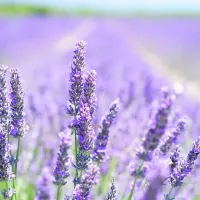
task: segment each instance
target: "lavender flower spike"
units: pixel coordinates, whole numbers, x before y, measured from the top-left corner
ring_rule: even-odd
[[[89,72],[85,79],[85,81],[83,89],[83,97],[82,99],[84,104],[88,106],[90,108],[90,112],[91,116],[92,117],[96,107],[96,103],[97,99],[95,94],[96,80],[96,71],[93,70]]]
[[[180,148],[181,147],[177,146],[174,152],[171,154],[170,159],[171,160],[170,165],[170,169],[172,173],[176,167],[177,169],[177,167],[179,163],[180,157],[179,153],[180,155]]]
[[[62,132],[60,134],[59,132],[60,141],[60,145],[57,159],[56,166],[53,172],[54,178],[54,184],[59,185],[57,186],[62,186],[66,184],[66,178],[68,178],[70,174],[69,172],[70,164],[70,158],[68,153],[72,143],[71,138]]]
[[[0,112],[0,123],[5,130],[9,131],[9,124],[10,118],[9,107],[9,103],[7,93],[7,91],[6,77],[7,69],[9,69],[5,66],[1,66],[0,69],[0,109],[1,107]]]
[[[96,177],[99,173],[99,167],[92,163],[91,162],[88,166],[88,167],[85,174],[84,175],[80,184],[76,186],[75,191],[74,189],[73,196],[74,196],[73,200],[88,200],[90,198],[90,194],[92,186],[92,185],[96,183],[97,179],[97,177]]]
[[[10,82],[11,88],[10,95],[11,101],[10,105],[11,111],[11,130],[10,134],[15,137],[22,137],[25,133],[27,128],[25,124],[25,120],[24,103],[24,92],[22,88],[19,71],[16,69],[11,69],[10,71],[11,75],[11,79]]]
[[[150,122],[149,128],[148,128],[144,138],[143,139],[142,147],[137,154],[137,156],[141,159],[146,161],[150,161],[152,158],[152,154],[153,152],[158,146],[161,138],[165,132],[166,127],[168,123],[168,120],[175,97],[174,93],[170,91],[167,87],[163,87],[165,88],[162,88],[162,97],[157,109],[156,109],[154,114],[151,119]]]
[[[15,192],[16,191],[12,188],[8,188],[8,190],[4,189],[2,192],[2,197],[3,195],[4,200],[9,200],[14,196]]]
[[[52,198],[51,190],[52,190],[49,185],[51,182],[52,184],[52,177],[53,179],[51,172],[50,174],[50,169],[47,167],[45,167],[42,172],[42,177],[41,177],[37,186],[37,195],[35,199],[36,200],[51,200]]]
[[[69,100],[70,104],[68,108],[67,109],[67,113],[72,116],[76,116],[78,113],[78,107],[82,93],[83,87],[83,73],[85,66],[85,58],[84,53],[85,55],[85,49],[86,43],[82,41],[81,41],[76,44],[74,52],[73,63],[71,67],[70,80],[71,86],[70,84],[69,96]]]
[[[116,188],[114,179],[112,179],[110,190],[106,199],[107,200],[116,200]]]
[[[182,132],[183,134],[186,128],[186,123],[184,118],[182,119],[180,119],[177,124],[177,127],[173,130],[171,135],[169,136],[168,137],[160,147],[160,151],[161,151],[163,155],[166,155],[167,152],[169,152],[172,146],[172,144],[177,142],[177,140],[178,136],[182,134]]]
[[[172,187],[176,187],[182,185],[183,180],[192,170],[194,165],[194,161],[198,158],[198,156],[200,153],[200,137],[199,137],[194,141],[192,149],[189,152],[186,160],[181,162],[180,160],[176,168],[175,167],[170,177],[170,182],[172,186]]]
[[[8,142],[8,136],[6,132],[5,134],[2,130],[0,133],[0,181],[7,181],[11,180],[14,176],[11,169],[9,161],[10,161],[10,146]]]
[[[109,109],[109,113],[105,116],[103,117],[101,126],[99,132],[95,141],[95,146],[93,152],[93,160],[97,160],[95,161],[100,162],[104,161],[106,153],[106,148],[108,143],[109,133],[109,129],[113,123],[115,119],[120,107],[119,104],[119,99],[116,99],[111,105]]]

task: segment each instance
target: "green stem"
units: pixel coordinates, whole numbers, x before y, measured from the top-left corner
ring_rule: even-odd
[[[15,177],[13,179],[13,187],[15,190],[15,194],[14,197],[15,195],[15,200],[17,200],[17,196],[16,185],[17,171],[18,162],[19,158],[20,148],[20,136],[18,136],[17,152],[16,155],[16,162],[14,167],[14,171]],[[13,200],[13,197],[12,198]]]
[[[76,130],[74,130],[75,144],[75,165],[77,165],[77,161],[78,151],[78,147],[77,134]],[[75,180],[78,176],[78,171],[76,167],[75,176]],[[74,186],[75,188],[76,184],[74,181]]]
[[[169,191],[167,195],[166,196],[166,200],[171,200],[171,197],[170,197],[174,187],[172,186]]]
[[[56,200],[60,200],[60,195],[61,197],[60,193],[61,195],[61,186],[58,186],[57,191],[57,195]]]
[[[17,177],[17,169],[19,157],[20,149],[20,136],[18,136],[18,142],[17,149],[16,160],[14,173],[15,175],[15,180]]]
[[[136,176],[135,176],[133,185],[131,189],[131,191],[129,195],[127,200],[132,200],[132,199],[134,195],[135,187],[138,179],[139,179],[136,173]],[[144,160],[140,165],[138,169],[136,170],[139,171],[142,169],[144,162]]]
[[[15,191],[14,195],[13,194],[12,199],[13,200],[13,198],[15,195],[15,200],[17,200],[16,187],[16,183],[15,185],[16,179],[14,177],[12,183],[13,181],[13,187]]]

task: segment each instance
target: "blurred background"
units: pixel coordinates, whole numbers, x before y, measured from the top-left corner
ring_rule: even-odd
[[[34,80],[36,75],[48,76],[56,70],[56,74],[62,74],[65,66],[67,72],[68,65],[71,61],[73,47],[76,42],[81,39],[86,40],[88,44],[88,57],[87,61],[90,68],[101,69],[105,70],[110,65],[115,66],[119,72],[124,71],[126,68],[147,66],[150,71],[167,74],[168,78],[174,81],[189,82],[193,88],[198,85],[199,76],[200,34],[200,1],[196,0],[191,1],[187,0],[123,0],[124,1],[116,0],[47,0],[0,0],[0,63],[14,67],[20,67],[26,75],[25,80],[31,80],[28,85],[34,83],[32,89],[35,85]]]

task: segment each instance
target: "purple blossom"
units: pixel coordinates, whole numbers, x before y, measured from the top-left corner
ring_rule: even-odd
[[[174,128],[174,129],[170,135],[168,136],[166,140],[165,139],[163,143],[160,147],[160,150],[163,155],[166,155],[167,152],[169,152],[173,144],[177,142],[177,140],[178,136],[185,132],[186,126],[186,124],[185,119],[180,119],[177,124],[176,128]]]
[[[15,137],[22,137],[25,133],[27,128],[25,124],[25,120],[24,103],[24,92],[22,88],[20,77],[20,73],[19,73],[18,69],[11,69],[10,71],[11,75],[10,83],[11,87],[10,94],[11,103],[10,101],[11,117],[11,130],[10,134]]]
[[[37,194],[35,200],[51,200],[52,198],[52,190],[50,186],[50,185],[52,182],[53,178],[49,168],[47,167],[45,167],[42,172],[42,174],[37,186]]]
[[[5,130],[9,131],[10,114],[9,109],[9,104],[7,92],[8,92],[7,89],[6,79],[7,69],[9,69],[5,66],[1,66],[0,69],[0,123]]]
[[[70,165],[69,148],[71,147],[72,142],[70,137],[65,134],[66,133],[61,132],[60,134],[59,132],[60,142],[60,143],[58,155],[57,159],[56,166],[53,172],[54,178],[54,184],[59,185],[57,186],[62,186],[66,184],[67,183],[66,180],[69,176],[70,175],[69,171]]]
[[[3,133],[3,131],[1,131],[0,134],[0,181],[7,181],[11,180],[14,176],[11,169],[10,162],[10,146],[8,142],[8,135],[7,133]]]
[[[90,108],[88,107],[84,104],[80,104],[79,106],[79,110],[80,114],[78,121],[78,135],[79,147],[80,151],[88,152],[92,150],[93,146],[94,130],[92,124],[91,125],[92,121],[90,120],[92,120],[90,112]]]
[[[83,90],[83,73],[85,66],[85,55],[84,57],[85,52],[85,48],[86,44],[84,41],[81,41],[76,44],[74,52],[73,63],[71,67],[70,80],[71,86],[70,84],[69,97],[69,101],[70,103],[68,109],[67,107],[67,112],[69,115],[76,116],[78,113],[78,107]]]
[[[151,160],[153,151],[158,147],[160,140],[165,132],[168,122],[169,117],[171,110],[175,97],[174,93],[172,92],[167,88],[162,88],[162,97],[160,102],[159,103],[158,107],[155,111],[150,120],[149,127],[147,130],[143,139],[142,146],[141,150],[138,151],[137,155],[140,159],[145,160]]]
[[[115,119],[120,107],[119,104],[119,99],[116,99],[110,106],[109,111],[107,115],[103,117],[100,129],[99,130],[98,134],[95,141],[95,146],[93,152],[93,160],[97,160],[95,161],[100,162],[104,161],[106,153],[106,149],[108,142],[109,134],[109,130]]]
[[[111,184],[110,190],[106,199],[107,200],[116,200],[117,198],[116,192],[117,193],[114,179],[112,179]]]
[[[87,75],[85,79],[85,82],[83,88],[83,96],[82,100],[85,105],[90,108],[90,112],[91,116],[92,117],[96,107],[96,102],[97,100],[95,92],[96,82],[96,71],[92,70],[93,71],[90,71]]]
[[[91,189],[93,184],[95,184],[97,180],[97,176],[99,173],[99,167],[92,163],[90,163],[82,179],[80,184],[75,187],[73,194],[74,198],[72,199],[79,200],[86,200],[90,199],[90,195]]]
[[[172,173],[173,171],[178,165],[180,158],[180,148],[178,145],[175,149],[175,151],[171,153],[170,160],[171,160],[170,165],[170,169]]]
[[[172,187],[176,187],[182,185],[183,181],[183,180],[192,170],[194,165],[194,161],[197,159],[200,152],[200,137],[199,137],[194,141],[192,149],[189,152],[186,160],[180,160],[179,158],[178,164],[173,170],[170,176],[170,182],[172,186]]]
[[[15,194],[15,190],[12,188],[7,188],[9,189],[5,189],[2,191],[2,195],[4,199],[5,200],[10,200],[13,196]]]

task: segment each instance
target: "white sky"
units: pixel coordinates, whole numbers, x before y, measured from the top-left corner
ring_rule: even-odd
[[[60,6],[65,7],[87,7],[91,8],[110,9],[114,10],[129,9],[127,10],[133,9],[152,10],[150,9],[156,10],[154,9],[160,10],[158,9],[165,10],[193,10],[195,11],[200,10],[200,0],[0,0],[0,4],[1,2],[3,3],[11,1],[17,3],[27,3],[31,4],[34,3],[44,5],[52,5],[60,7]]]

